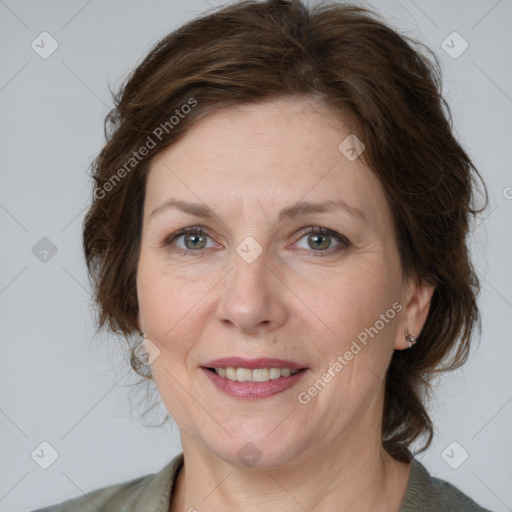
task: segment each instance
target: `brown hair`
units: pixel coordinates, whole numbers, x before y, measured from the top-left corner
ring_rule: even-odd
[[[476,296],[480,286],[468,255],[467,240],[471,216],[484,210],[473,207],[475,179],[482,179],[470,159],[452,133],[452,117],[441,92],[441,71],[436,56],[424,45],[389,28],[376,13],[353,4],[325,4],[307,8],[298,0],[242,1],[195,19],[159,41],[114,96],[115,107],[105,119],[106,144],[94,162],[92,175],[96,185],[91,206],[84,221],[83,246],[98,308],[98,331],[105,326],[127,338],[138,331],[136,280],[146,179],[151,159],[165,148],[177,142],[201,118],[219,108],[283,97],[306,97],[319,99],[348,123],[367,148],[360,157],[381,180],[392,209],[404,276],[436,284],[429,315],[413,350],[395,350],[386,377],[382,431],[384,448],[398,460],[411,460],[410,444],[424,434],[428,438],[418,453],[430,446],[434,428],[425,407],[434,375],[460,366],[467,360],[474,326],[480,327]],[[137,373],[151,379],[142,369],[131,348],[131,366]],[[426,56],[413,46],[422,46],[431,57]]]

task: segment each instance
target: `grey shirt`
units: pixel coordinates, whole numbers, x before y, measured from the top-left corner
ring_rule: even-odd
[[[183,463],[183,453],[180,453],[157,473],[144,476],[122,483],[95,490],[85,495],[45,508],[32,512],[168,512],[172,487],[176,476]],[[492,512],[481,507],[456,487],[445,481],[437,478],[431,477],[427,470],[417,459],[413,458],[411,462],[411,470],[406,493],[399,512]]]

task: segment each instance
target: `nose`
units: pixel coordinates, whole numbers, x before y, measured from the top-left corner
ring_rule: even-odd
[[[242,333],[248,335],[256,335],[277,329],[286,322],[287,310],[284,301],[286,292],[286,288],[275,269],[268,266],[264,251],[257,259],[249,263],[235,253],[233,259],[233,267],[224,281],[217,310],[217,318],[228,327],[237,329]]]

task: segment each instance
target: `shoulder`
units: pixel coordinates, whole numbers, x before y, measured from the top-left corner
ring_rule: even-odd
[[[479,505],[455,486],[444,480],[433,477],[429,474],[427,470],[419,460],[413,458],[411,462],[411,471],[408,485],[404,499],[399,512],[442,512],[446,511],[455,512],[492,512]]]
[[[167,512],[169,503],[171,489],[176,474],[183,461],[182,452],[173,459],[157,473],[147,475],[124,482],[95,490],[61,503],[33,511],[34,512],[98,512],[98,510],[108,510],[108,512],[126,512],[136,510],[143,510],[147,512]]]

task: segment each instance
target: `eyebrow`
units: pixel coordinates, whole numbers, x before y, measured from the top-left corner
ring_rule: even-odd
[[[278,223],[285,219],[294,219],[298,217],[318,213],[324,213],[336,210],[342,210],[361,220],[366,221],[367,219],[363,211],[347,204],[343,199],[335,199],[316,203],[301,201],[289,207],[282,209],[279,214]],[[151,218],[160,212],[171,208],[175,208],[187,214],[201,218],[210,219],[217,216],[211,208],[204,204],[187,202],[175,199],[170,199],[153,209],[150,215]]]

